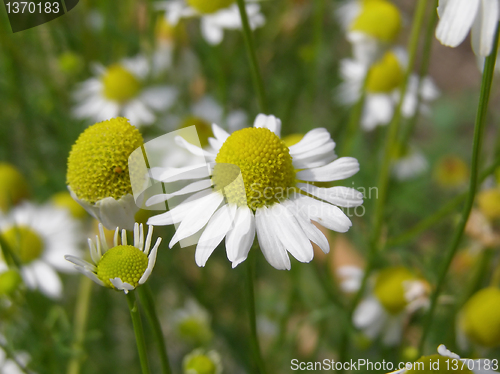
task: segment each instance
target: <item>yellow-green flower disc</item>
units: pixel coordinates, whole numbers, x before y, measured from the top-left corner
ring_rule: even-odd
[[[294,185],[295,173],[288,147],[277,135],[265,128],[246,128],[235,132],[226,139],[216,158],[216,163],[213,175],[213,180],[216,190],[222,190],[228,201],[240,205],[247,205],[254,210],[263,206],[270,206],[286,198],[288,192]],[[243,185],[239,184],[240,179],[235,181],[235,177],[241,172]]]
[[[389,43],[395,41],[401,29],[402,23],[401,15],[397,7],[385,0],[363,0],[360,14],[356,17],[350,26],[350,30],[362,32],[382,41]]]
[[[103,95],[108,99],[119,102],[125,102],[137,95],[141,87],[139,80],[128,70],[119,64],[115,64],[108,67],[102,77],[103,89]]]
[[[437,164],[434,170],[434,177],[440,186],[450,188],[460,186],[466,182],[468,178],[468,167],[466,163],[460,158],[451,154],[440,159]]]
[[[101,122],[89,127],[81,134],[72,148],[68,160],[67,183],[78,198],[92,204],[107,197],[118,199],[132,192],[129,174],[128,158],[132,152],[143,144],[143,138],[139,131],[124,118],[116,118],[107,121]]]
[[[30,227],[24,226],[15,226],[5,231],[2,236],[11,251],[13,251],[19,258],[22,263],[28,263],[40,257],[43,251],[44,245],[42,238],[34,231]]]
[[[388,268],[381,271],[377,276],[374,289],[374,293],[378,300],[389,313],[393,314],[397,314],[404,310],[408,303],[405,294],[404,282],[414,280],[415,278],[411,271],[403,267],[398,267],[394,268]]]
[[[228,7],[233,4],[236,0],[187,0],[188,4],[193,8],[199,12],[203,14],[209,14]]]
[[[211,125],[206,121],[196,116],[188,116],[180,125],[179,129],[187,128],[191,126],[195,126],[198,137],[200,142],[199,146],[204,147],[208,145],[209,141],[208,142],[209,137],[214,137],[211,129]],[[197,146],[199,145],[194,143],[190,141],[192,139],[187,139],[185,140]]]
[[[201,354],[194,356],[187,361],[184,366],[184,373],[190,372],[188,370],[194,370],[198,374],[214,374],[218,371],[216,365],[208,356]]]
[[[492,220],[500,218],[500,189],[496,188],[486,190],[482,191],[478,194],[477,199],[478,204],[481,211],[487,218]]]
[[[11,206],[15,205],[24,199],[28,197],[29,193],[28,185],[25,179],[17,169],[10,164],[0,162],[0,210],[6,212]]]
[[[188,341],[196,345],[202,345],[206,343],[211,340],[213,334],[211,330],[207,324],[195,317],[188,317],[179,322],[177,329],[179,336]]]
[[[396,55],[392,52],[387,52],[383,57],[370,68],[367,79],[367,91],[374,93],[388,93],[399,87],[403,79],[403,71]]]
[[[436,355],[426,356],[421,358],[411,365],[414,365],[411,369],[406,371],[406,374],[411,374],[409,373],[418,374],[439,374],[456,373],[473,374],[467,367],[467,363],[463,364],[460,360],[456,359],[452,359],[448,357],[435,354]],[[457,368],[457,371],[452,369]]]
[[[0,295],[9,295],[13,293],[19,286],[22,282],[21,276],[17,271],[13,270],[8,270],[0,274]]]
[[[57,193],[53,195],[51,199],[53,203],[57,206],[68,210],[73,217],[77,219],[81,219],[87,217],[88,215],[85,209],[78,204],[71,196],[69,192],[63,191]]]
[[[471,297],[463,307],[460,319],[461,327],[468,338],[472,341],[484,347],[495,347],[500,345],[500,289],[489,287],[479,291]]]
[[[97,265],[97,276],[108,288],[114,288],[110,280],[118,277],[125,283],[132,285],[133,287],[137,287],[140,279],[146,270],[148,265],[148,258],[146,254],[134,246],[128,245],[120,245],[107,250]]]
[[[286,136],[282,138],[283,141],[287,147],[290,147],[298,143],[302,140],[304,136],[303,134],[295,133]]]

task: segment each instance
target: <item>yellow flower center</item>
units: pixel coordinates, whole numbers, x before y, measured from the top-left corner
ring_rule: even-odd
[[[81,219],[87,217],[87,213],[84,208],[79,205],[71,196],[69,192],[63,191],[53,195],[51,199],[54,204],[55,205],[61,208],[67,209],[73,217],[77,219]]]
[[[13,270],[8,270],[0,274],[0,295],[9,295],[13,293],[18,287],[21,284],[22,280],[20,275],[17,271]]]
[[[4,240],[11,250],[16,253],[22,263],[28,263],[40,257],[41,253],[43,252],[44,246],[42,238],[34,231],[30,227],[24,226],[15,226],[6,231],[2,235]]]
[[[298,143],[303,139],[304,135],[302,134],[294,133],[296,134],[291,134],[286,136],[282,139],[286,146],[289,147],[290,147]]]
[[[124,282],[136,287],[137,287],[140,279],[146,270],[148,265],[148,258],[146,254],[134,246],[128,245],[120,245],[107,250],[97,265],[97,277],[104,282],[107,287],[114,288],[110,280],[110,279],[119,278]]]
[[[465,183],[468,177],[468,167],[466,163],[460,158],[456,156],[451,155],[442,158],[439,160],[434,172],[434,176],[436,180],[441,186],[449,188],[459,186]]]
[[[212,332],[209,327],[205,323],[194,317],[188,317],[180,322],[177,328],[179,335],[185,339],[197,345],[201,345],[209,341],[212,337]]]
[[[205,14],[209,14],[228,7],[233,4],[236,0],[187,0],[189,5],[200,13]]]
[[[102,78],[104,96],[108,99],[122,103],[136,96],[140,89],[140,83],[136,77],[129,71],[119,64],[115,64],[108,67]]]
[[[195,126],[199,139],[201,147],[206,147],[209,143],[208,138],[214,136],[211,129],[211,125],[206,121],[198,117],[194,116],[190,116],[186,118],[181,124],[179,128],[182,129],[192,126]],[[185,139],[189,142],[191,140]]]
[[[400,13],[397,7],[385,0],[364,0],[362,3],[362,9],[358,16],[355,18],[350,26],[350,30],[362,32],[382,41],[389,43],[394,41],[397,37],[401,29],[402,22]]]
[[[402,267],[396,268],[388,268],[381,271],[377,276],[374,291],[375,296],[377,297],[379,301],[388,312],[392,314],[397,314],[404,310],[408,303],[405,294],[404,282],[414,280],[415,276],[407,269]]]
[[[280,138],[268,129],[262,128],[246,128],[235,132],[225,141],[216,158],[216,163],[213,176],[214,185],[216,190],[222,191],[229,202],[240,206],[247,205],[254,210],[263,206],[270,206],[286,198],[288,194],[294,186],[295,174],[288,148]],[[242,179],[235,179],[241,173]]]
[[[217,368],[215,364],[209,357],[205,355],[200,354],[191,358],[185,363],[184,368],[184,373],[190,372],[190,370],[195,372],[198,374],[214,374],[217,372]]]
[[[72,148],[68,160],[67,183],[78,198],[93,204],[102,199],[108,197],[118,199],[132,192],[129,174],[128,158],[132,152],[143,144],[143,139],[137,128],[129,124],[126,118],[115,118],[89,127],[81,134]]]
[[[388,93],[399,87],[403,79],[403,72],[399,61],[396,55],[392,52],[387,52],[383,57],[370,68],[367,79],[367,91],[374,93]]]
[[[467,373],[471,374],[472,373],[467,367],[467,363],[463,364],[460,360],[456,359],[452,359],[448,357],[435,354],[436,355],[426,356],[421,358],[414,363],[411,369],[406,371],[407,374],[412,373],[426,374],[451,373]]]
[[[11,206],[15,205],[28,196],[28,186],[26,180],[16,168],[7,163],[0,163],[0,211],[6,212]]]
[[[500,289],[489,287],[481,290],[472,296],[463,307],[460,322],[462,328],[467,336],[473,341],[485,347],[494,347],[500,345]]]
[[[496,188],[485,190],[480,192],[477,197],[478,204],[481,211],[487,218],[492,220],[495,219],[500,218],[500,189]]]

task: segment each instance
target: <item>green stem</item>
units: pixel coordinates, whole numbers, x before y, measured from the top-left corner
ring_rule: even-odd
[[[170,366],[167,350],[160,322],[156,310],[153,296],[150,287],[146,284],[138,288],[137,292],[142,306],[143,306],[146,316],[151,327],[160,357],[161,366],[163,374],[171,374],[172,372]]]
[[[492,52],[486,59],[484,67],[479,102],[475,124],[472,155],[470,182],[469,190],[463,210],[461,219],[453,237],[440,271],[435,289],[431,297],[430,307],[427,314],[419,346],[420,353],[424,352],[423,351],[426,339],[429,333],[437,303],[437,301],[442,290],[449,267],[453,259],[462,237],[473,204],[478,183],[478,172],[480,155],[488,105],[492,82],[498,47],[499,28],[497,27],[495,39]]]
[[[133,290],[128,292],[126,296],[132,320],[136,341],[140,362],[142,374],[150,374],[150,373],[147,355],[147,351],[143,329],[138,307],[135,295]]]
[[[245,44],[249,60],[251,67],[253,83],[258,97],[259,107],[260,111],[265,114],[268,113],[267,101],[263,81],[257,59],[255,46],[253,38],[252,30],[251,30],[245,5],[245,0],[237,0],[239,10],[242,22]]]
[[[74,321],[74,339],[72,347],[73,355],[67,367],[67,374],[79,374],[81,369],[81,365],[84,360],[83,349],[83,345],[87,324],[93,281],[87,277],[81,277],[78,295],[76,302],[76,307]]]
[[[255,250],[251,250],[246,261],[246,290],[248,302],[248,306],[251,338],[251,342],[255,363],[260,374],[265,374],[266,372],[263,358],[261,353],[260,344],[258,339],[256,317],[255,295],[254,288],[255,266],[255,255],[254,257]]]

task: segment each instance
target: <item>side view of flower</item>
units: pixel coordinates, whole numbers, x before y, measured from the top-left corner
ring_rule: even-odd
[[[127,293],[147,281],[156,263],[157,251],[162,239],[159,237],[151,250],[151,244],[153,231],[153,227],[149,226],[148,232],[146,238],[144,238],[143,224],[134,223],[134,245],[128,245],[127,240],[126,230],[121,230],[121,244],[119,244],[119,228],[115,229],[113,247],[109,248],[104,234],[103,225],[99,225],[100,236],[97,234],[95,244],[89,237],[88,241],[93,264],[74,256],[68,255],[64,256],[66,260],[72,262],[77,270],[91,279],[96,283],[102,286],[118,290],[122,290]]]

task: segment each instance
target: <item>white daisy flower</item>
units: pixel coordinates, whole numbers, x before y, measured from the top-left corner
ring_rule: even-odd
[[[200,18],[202,35],[208,43],[215,45],[220,44],[223,39],[223,32],[225,29],[232,30],[242,29],[242,25],[239,10],[234,0],[170,0],[156,3],[157,9],[164,10],[166,19],[168,23],[174,26],[183,18],[188,18],[195,17]],[[255,29],[264,25],[265,18],[260,11],[260,5],[254,2],[245,5],[251,29]]]
[[[403,80],[407,64],[407,54],[403,49],[397,48],[388,52],[368,70],[365,64],[358,60],[348,59],[341,60],[340,72],[343,82],[337,90],[336,97],[339,102],[348,105],[352,105],[358,101],[362,93],[366,75],[368,74],[365,99],[361,121],[362,128],[368,131],[373,130],[376,126],[388,124],[392,118],[396,107],[400,99],[399,88]],[[421,100],[419,110],[425,114],[429,112],[428,102],[434,100],[439,96],[439,92],[432,80],[428,77],[424,78],[419,88],[419,80],[417,74],[411,74],[401,110],[403,116],[407,118],[412,117],[417,110],[418,96]]]
[[[211,321],[210,314],[193,299],[188,299],[185,303],[184,307],[174,311],[173,318],[175,329],[180,338],[184,340],[197,345],[201,345],[205,344],[211,340],[213,336],[213,333],[210,326]]]
[[[464,373],[479,374],[498,373],[498,360],[480,359],[476,360],[468,359],[462,359],[456,354],[447,349],[442,343],[437,349],[438,354],[422,357],[414,363],[407,363],[405,368],[400,370],[395,371],[389,374],[398,374],[424,372],[447,373],[454,371]]]
[[[458,315],[457,320],[457,340],[460,347],[465,350],[469,348],[471,343],[483,348],[492,348],[500,346],[500,316],[498,312],[500,305],[500,289],[493,287],[488,287],[477,292],[467,301]]]
[[[225,238],[227,257],[234,267],[245,260],[256,235],[263,253],[268,262],[277,269],[290,269],[289,251],[300,262],[310,262],[313,257],[312,241],[326,253],[330,250],[327,239],[311,221],[315,221],[329,229],[341,232],[347,232],[352,223],[339,207],[354,207],[362,204],[363,196],[358,190],[345,187],[320,188],[311,183],[341,180],[350,177],[359,171],[359,161],[350,157],[337,158],[334,152],[335,144],[326,129],[319,128],[309,131],[300,142],[288,148],[280,138],[281,122],[277,117],[260,114],[256,119],[253,128],[246,128],[235,132],[231,135],[216,125],[212,126],[215,137],[209,140],[214,152],[205,151],[178,137],[177,141],[194,154],[203,156],[210,162],[173,171],[169,170],[158,177],[163,182],[183,180],[191,183],[176,192],[152,197],[146,204],[151,205],[174,198],[191,195],[175,207],[170,206],[170,211],[150,218],[148,223],[155,225],[178,224],[177,231],[170,243],[170,247],[183,240],[191,243],[196,234],[200,233],[195,258],[197,265],[203,266],[219,243]]]
[[[64,261],[64,254],[69,253],[75,255],[79,253],[78,244],[83,234],[78,230],[80,224],[67,212],[51,205],[37,206],[31,203],[26,202],[12,210],[8,216],[0,218],[0,233],[8,246],[18,258],[21,264],[20,271],[22,277],[28,288],[33,289],[38,289],[47,296],[55,299],[62,295],[62,283],[56,271],[72,272],[73,268]]]
[[[72,255],[68,255],[64,256],[66,260],[74,264],[74,268],[91,279],[96,283],[102,286],[118,290],[122,290],[127,293],[147,281],[154,267],[157,255],[157,251],[162,239],[159,237],[151,250],[151,246],[153,227],[149,226],[148,233],[145,240],[144,235],[143,224],[134,223],[134,245],[128,245],[127,240],[127,234],[126,230],[122,230],[121,235],[121,244],[119,244],[119,227],[115,231],[113,247],[109,249],[105,236],[102,223],[99,226],[100,235],[96,235],[95,244],[89,237],[88,242],[90,250],[90,254],[93,264]]]
[[[345,293],[353,293],[358,291],[361,286],[362,281],[364,273],[363,269],[357,266],[353,265],[344,265],[336,269],[336,274],[339,279],[340,283],[340,289]]]
[[[197,349],[192,352],[184,357],[183,362],[183,374],[222,374],[222,363],[220,355],[216,351],[212,350],[207,352],[202,349]]]
[[[410,147],[406,152],[396,159],[394,161],[392,165],[392,173],[397,180],[402,181],[406,181],[424,173],[428,169],[429,165],[424,155],[418,150],[412,147]]]
[[[82,133],[72,147],[68,160],[67,177],[68,189],[72,197],[90,214],[105,225],[106,229],[113,230],[118,226],[132,231],[135,220],[135,214],[139,209],[135,202],[130,181],[128,160],[132,152],[143,145],[143,138],[139,131],[124,118],[115,118],[92,125]]]
[[[151,73],[151,68],[147,58],[140,55],[133,58],[125,59],[118,63],[105,67],[99,64],[93,65],[94,77],[82,82],[74,94],[75,100],[78,104],[73,108],[73,115],[77,118],[87,118],[97,122],[120,116],[128,118],[135,126],[150,125],[156,120],[156,112],[166,111],[174,104],[177,96],[177,89],[165,85],[146,87],[145,85]]]
[[[462,43],[470,31],[471,37],[472,48],[475,54],[479,56],[488,56],[491,52],[493,45],[495,32],[499,18],[499,0],[440,0],[437,8],[440,19],[436,29],[436,38],[443,44],[450,47],[456,47]]]
[[[359,0],[348,0],[343,2],[337,10],[337,19],[344,29],[346,33],[346,37],[353,46],[353,54],[355,59],[366,65],[370,65],[374,61],[380,58],[384,52],[396,39],[401,29],[402,18],[398,8],[388,1],[382,0],[373,1]]]
[[[417,278],[412,272],[405,268],[399,267],[395,268],[388,268],[378,273],[375,279],[375,283],[369,295],[364,298],[355,309],[353,316],[353,324],[362,331],[372,341],[380,335],[384,344],[390,346],[397,345],[401,340],[403,332],[403,328],[409,316],[418,309],[427,306],[428,302],[428,285],[422,280]]]

